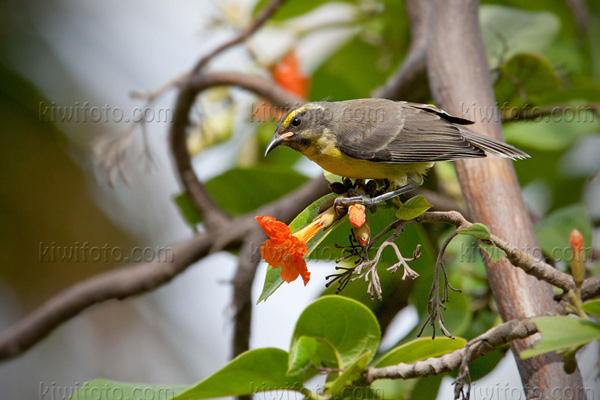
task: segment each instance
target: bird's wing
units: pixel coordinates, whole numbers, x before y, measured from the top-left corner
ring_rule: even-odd
[[[379,121],[363,121],[359,123],[360,129],[356,129],[357,123],[347,124],[342,124],[339,131],[335,132],[339,149],[348,156],[360,159],[383,162],[418,162],[449,161],[468,158],[478,158],[487,156],[483,150],[473,145],[461,134],[461,130],[445,119],[437,112],[426,108],[418,108],[405,103],[394,112],[386,112]]]

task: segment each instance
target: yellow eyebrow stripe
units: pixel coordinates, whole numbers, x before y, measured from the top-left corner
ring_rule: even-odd
[[[283,122],[282,127],[284,130],[288,127],[292,119],[298,114],[303,111],[307,108],[307,105],[304,105],[291,112],[286,118]]]
[[[297,115],[307,110],[324,110],[324,107],[320,105],[313,103],[308,103],[306,104],[301,106],[294,110],[286,117],[281,126],[281,130],[283,130],[287,129],[292,119]]]

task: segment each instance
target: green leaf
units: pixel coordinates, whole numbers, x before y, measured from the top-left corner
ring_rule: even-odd
[[[201,217],[187,192],[177,195],[173,198],[181,213],[186,221],[191,227],[195,228],[202,221]]]
[[[397,218],[405,220],[410,220],[415,218],[422,214],[426,211],[432,207],[432,206],[423,195],[418,195],[411,198],[407,201],[397,210],[396,215]]]
[[[593,299],[583,303],[582,307],[583,311],[589,314],[600,317],[600,299]]]
[[[436,399],[443,379],[445,375],[434,375],[427,377],[418,379],[417,383],[413,389],[410,394],[410,398],[415,399]]]
[[[319,206],[325,201],[337,195],[332,193],[318,199],[302,211],[290,224],[291,231],[295,232],[307,225],[318,215]],[[281,278],[279,268],[274,268],[269,265],[267,269],[263,290],[257,302],[264,301],[274,293],[284,282]],[[331,233],[339,226],[341,219],[325,231],[321,231],[310,240],[307,244],[307,255],[304,257],[308,258],[318,245]]]
[[[491,68],[497,67],[502,59],[506,60],[518,53],[526,52],[541,53],[553,42],[560,30],[560,20],[551,12],[536,12],[526,11],[522,9],[495,5],[482,5],[480,9],[480,21],[489,63]]]
[[[500,67],[500,76],[494,87],[497,102],[503,107],[511,108],[514,107],[521,107],[527,104],[539,104],[535,99],[557,91],[562,87],[561,82],[549,61],[543,57],[538,55],[525,53],[521,53],[515,55]]]
[[[141,384],[123,383],[100,379],[85,382],[82,387],[71,395],[68,399],[75,400],[87,399],[92,397],[96,400],[118,400],[127,399],[144,398],[171,399],[188,388],[187,386],[156,385],[157,384]]]
[[[479,223],[474,223],[468,227],[459,229],[457,231],[458,234],[467,235],[471,236],[477,239],[486,240],[490,241],[490,232],[487,226],[483,224]]]
[[[593,340],[600,339],[600,324],[580,318],[565,316],[553,316],[551,317],[541,317],[533,318],[531,321],[535,323],[542,336],[541,341],[532,349],[527,349],[521,353],[521,358],[526,359],[544,353],[581,346]]]
[[[360,378],[369,361],[372,357],[371,351],[367,351],[344,370],[342,374],[334,380],[329,388],[328,392],[334,396],[343,392],[344,389],[348,387],[353,385],[354,382]]]
[[[354,300],[340,296],[326,296],[318,299],[306,308],[297,321],[292,340],[292,349],[301,336],[312,337],[329,345],[320,344],[317,354],[322,362],[328,365],[346,369],[365,353],[370,352],[368,362],[372,359],[377,350],[381,336],[379,325],[373,313],[365,306]],[[334,350],[335,355],[330,351],[329,346]]]
[[[483,251],[489,255],[494,262],[498,262],[503,258],[507,256],[506,252],[503,250],[497,247],[492,244],[485,241],[481,241],[480,246]]]
[[[275,268],[270,265],[268,265],[263,286],[263,289],[257,301],[257,304],[264,301],[272,295],[284,282],[280,275],[280,271],[279,268]]]
[[[302,387],[300,382],[292,379],[286,375],[288,363],[288,353],[282,350],[274,348],[263,348],[245,352],[231,361],[224,367],[209,377],[175,397],[174,400],[181,400],[204,399],[218,397],[249,395],[254,393],[278,389],[286,389],[299,391]]]
[[[298,339],[290,350],[287,375],[295,377],[302,374],[313,365],[320,365],[320,360],[316,359],[317,351],[319,343],[316,338],[301,336]]]
[[[250,212],[265,204],[278,199],[308,181],[307,177],[290,169],[283,169],[279,166],[263,165],[249,168],[234,168],[206,182],[205,187],[214,201],[227,212],[233,215],[238,215]]]
[[[465,347],[466,341],[461,338],[452,339],[444,337],[437,337],[436,339],[426,338],[419,338],[399,346],[389,351],[376,363],[376,367],[382,367],[394,365],[401,363],[413,363],[420,360],[424,360],[431,357],[437,357]]]
[[[583,206],[579,204],[575,204],[560,209],[550,214],[535,225],[535,232],[541,247],[545,254],[556,260],[561,260],[568,264],[571,260],[572,254],[570,247],[570,237],[572,230],[576,228],[582,233],[584,240],[584,247],[589,247],[591,244],[593,227]]]

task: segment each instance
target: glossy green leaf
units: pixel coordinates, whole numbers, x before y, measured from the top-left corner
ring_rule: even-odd
[[[326,296],[318,299],[306,308],[297,321],[292,340],[292,348],[300,337],[305,336],[312,337],[322,342],[326,342],[335,352],[334,356],[325,346],[321,346],[318,352],[318,356],[326,365],[337,366],[343,369],[347,368],[366,352],[370,352],[369,362],[377,350],[381,336],[379,325],[375,317],[369,309],[357,301],[340,296]]]
[[[494,262],[498,262],[503,258],[507,256],[506,252],[503,250],[485,241],[481,241],[480,244],[481,249],[488,255],[489,255]]]
[[[600,339],[600,324],[592,321],[580,318],[565,316],[554,316],[550,317],[538,317],[532,319],[542,336],[541,341],[532,349],[527,349],[521,353],[521,358],[526,359],[544,353],[581,346],[593,340]]]
[[[327,392],[334,396],[343,393],[344,388],[352,386],[354,382],[360,378],[369,361],[372,357],[371,351],[367,351],[350,365],[332,382]]]
[[[281,271],[277,268],[275,268],[268,264],[263,287],[263,289],[257,301],[257,304],[264,301],[272,295],[284,282],[280,275]]]
[[[600,317],[600,299],[594,299],[592,300],[586,301],[582,306],[583,311],[589,314]]]
[[[337,195],[329,194],[314,202],[302,211],[289,225],[293,233],[296,232],[311,222],[318,214],[319,207],[321,203]],[[269,265],[267,269],[263,290],[257,302],[265,301],[269,297],[284,283],[280,276],[280,270]],[[310,257],[311,254],[325,238],[339,227],[341,220],[326,230],[320,232],[311,239],[307,244],[307,253],[306,258]]]
[[[415,218],[422,214],[432,207],[432,206],[423,195],[418,195],[411,198],[402,204],[396,212],[396,217],[400,219],[406,220],[410,220]]]
[[[68,398],[71,400],[92,399],[99,400],[117,400],[141,398],[172,399],[177,395],[189,388],[185,386],[159,385],[153,384],[140,384],[122,383],[101,379],[97,379],[85,383]],[[41,393],[40,399],[44,397]]]
[[[542,250],[553,259],[563,261],[568,264],[571,260],[572,254],[570,247],[570,237],[572,230],[576,228],[582,233],[584,240],[584,247],[588,247],[591,245],[592,233],[593,228],[589,218],[583,206],[579,204],[576,204],[559,209],[550,214],[535,225],[535,231]]]
[[[288,363],[288,353],[282,350],[274,348],[262,348],[243,353],[231,361],[224,367],[207,378],[175,397],[174,400],[182,400],[205,399],[218,397],[248,395],[254,393],[278,389],[301,390],[301,382],[291,379],[286,374]]]
[[[305,372],[309,368],[314,365],[321,365],[320,359],[316,358],[319,344],[318,340],[312,337],[301,336],[294,344],[290,351],[287,374],[294,377],[299,376]]]
[[[521,53],[514,56],[500,67],[500,76],[494,87],[497,102],[502,107],[512,108],[517,107],[521,107],[528,104],[538,104],[535,99],[541,97],[561,89],[561,82],[549,61],[540,55]]]
[[[486,240],[490,240],[490,232],[488,227],[483,224],[479,223],[474,223],[468,227],[459,229],[457,230],[457,234],[468,235],[477,239]]]
[[[237,215],[250,212],[265,204],[275,200],[283,196],[308,181],[307,177],[292,170],[263,165],[249,168],[234,168],[206,182],[205,187],[214,201],[227,212],[233,215]]]
[[[436,339],[426,338],[419,338],[399,346],[389,351],[376,363],[376,367],[383,367],[393,365],[400,363],[413,363],[420,360],[424,360],[430,357],[437,357],[465,347],[466,342],[463,338],[458,338],[452,339],[444,337],[436,337]]]
[[[410,394],[410,398],[415,399],[436,399],[443,379],[445,375],[433,375],[428,377],[418,379],[416,384]]]
[[[173,199],[187,223],[194,228],[202,221],[201,217],[197,209],[193,203],[189,195],[185,192],[178,195],[176,195]]]
[[[560,20],[551,12],[532,12],[517,8],[495,5],[482,5],[480,9],[479,17],[482,28],[482,33],[487,51],[489,64],[493,68],[497,67],[502,59],[506,60],[518,53],[529,52],[541,54],[552,42],[559,32],[560,26]]]

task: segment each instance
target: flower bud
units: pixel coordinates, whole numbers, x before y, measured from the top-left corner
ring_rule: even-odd
[[[580,287],[585,277],[585,261],[584,240],[582,234],[577,229],[573,229],[570,238],[570,243],[572,250],[573,254],[573,258],[571,264],[571,273],[578,288]]]
[[[364,247],[365,246],[369,243],[370,239],[370,227],[368,221],[366,221],[366,214],[365,216],[365,220],[363,224],[359,227],[354,228],[354,236],[357,241],[360,245]]]
[[[362,227],[366,220],[366,207],[361,204],[354,204],[349,207],[348,211],[349,215],[349,219],[351,223],[354,227],[358,228]]]

